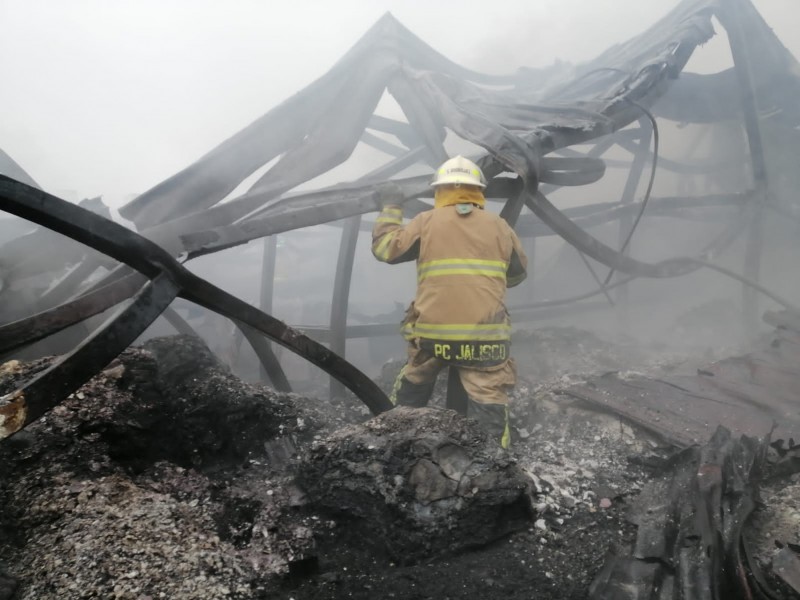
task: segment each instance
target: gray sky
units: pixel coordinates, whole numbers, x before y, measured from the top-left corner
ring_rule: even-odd
[[[131,194],[142,192],[184,167],[325,72],[386,10],[451,60],[481,71],[511,72],[518,66],[544,66],[558,59],[574,62],[589,60],[611,45],[638,34],[677,4],[679,0],[503,0],[493,3],[415,0],[298,0],[293,2],[198,0],[0,0],[0,82],[0,145],[47,190],[73,199],[102,194],[110,204],[119,205]],[[754,0],[757,7],[795,57],[800,55],[799,0]]]

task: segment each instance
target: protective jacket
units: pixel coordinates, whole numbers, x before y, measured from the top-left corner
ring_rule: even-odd
[[[378,260],[392,264],[413,260],[417,261],[417,292],[403,325],[403,334],[408,340],[417,339],[427,344],[437,358],[467,365],[496,365],[507,359],[511,331],[509,317],[504,303],[506,288],[515,286],[525,279],[527,262],[518,237],[504,219],[483,209],[479,204],[463,202],[440,207],[419,214],[403,227],[402,207],[391,205],[383,208],[374,227],[372,251]]]

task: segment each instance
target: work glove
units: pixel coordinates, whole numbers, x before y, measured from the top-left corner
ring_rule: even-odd
[[[400,206],[406,201],[400,186],[394,183],[387,183],[380,186],[376,189],[375,200],[376,198],[376,210],[382,210],[389,206]]]

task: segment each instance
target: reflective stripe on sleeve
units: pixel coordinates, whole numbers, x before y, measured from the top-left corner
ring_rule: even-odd
[[[378,223],[386,223],[402,225],[403,219],[403,211],[401,208],[393,207],[387,207],[382,209],[376,221]]]
[[[375,257],[379,260],[383,261],[387,261],[389,257],[389,246],[392,240],[395,236],[396,231],[391,231],[383,236],[379,243],[373,249],[373,253]]]
[[[402,208],[396,207],[386,207],[382,209],[380,214],[388,216],[389,215],[402,217],[403,213]]]

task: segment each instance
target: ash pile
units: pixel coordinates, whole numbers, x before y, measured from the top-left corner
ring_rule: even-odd
[[[697,465],[709,463],[709,451],[680,452],[651,435],[556,391],[560,376],[520,385],[513,400],[515,437],[511,453],[502,450],[472,421],[436,407],[440,393],[430,409],[397,409],[373,418],[353,398],[326,402],[240,382],[194,337],[159,338],[129,350],[47,416],[0,445],[0,598],[20,600],[58,598],[422,598],[624,598],[617,583],[626,579],[654,592],[654,562],[668,567],[679,558],[664,551],[658,559],[641,554],[643,525],[658,523],[655,499],[663,489],[694,490]],[[751,470],[735,485],[716,480],[720,503],[754,496],[761,481],[765,509],[739,506],[741,520],[753,516],[743,536],[723,537],[732,547],[745,537],[754,557],[741,568],[757,573],[764,589],[792,595],[791,575],[800,529],[796,500],[795,447],[771,445],[746,441]],[[0,381],[1,393],[48,366],[45,359],[30,363],[5,363]],[[678,547],[702,553],[705,529],[698,535],[691,527],[694,504],[683,505]],[[716,452],[721,474],[742,455],[734,437],[719,434],[726,452]]]

